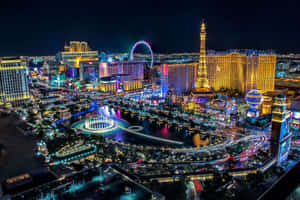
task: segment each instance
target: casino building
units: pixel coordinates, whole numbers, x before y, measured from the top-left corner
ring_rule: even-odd
[[[282,162],[287,159],[291,144],[291,140],[292,134],[289,130],[290,113],[291,112],[286,109],[286,99],[285,95],[281,94],[274,98],[274,100],[272,114],[272,123],[271,144],[271,150],[272,154],[277,160],[277,165],[281,165]]]
[[[179,95],[185,93],[190,93],[193,87],[195,80],[195,72],[196,68],[194,63],[181,63],[177,64],[162,64],[161,67],[160,71],[161,75],[161,87],[163,95],[164,97],[168,90],[172,89],[174,92],[174,94]]]
[[[255,88],[263,92],[273,91],[275,87],[275,72],[276,56],[271,54],[267,54],[249,50],[245,52],[239,52],[211,53],[206,56],[207,74],[208,83],[211,89],[217,91],[222,88],[227,89],[236,89],[244,94],[251,89]],[[198,63],[193,62],[191,63],[169,64],[161,64],[161,69],[168,67],[168,74],[163,74],[169,76],[163,80],[168,80],[168,88],[173,88],[177,92],[191,91],[196,80],[196,75]],[[255,52],[257,53],[250,53]]]
[[[119,62],[101,62],[99,71],[100,81],[99,85],[100,87],[100,91],[105,92],[111,93],[120,92],[137,91],[143,89],[144,71],[144,62],[140,61],[121,61]]]
[[[210,85],[214,90],[218,90],[222,88],[234,89],[238,90],[244,94],[251,89],[255,88],[263,92],[272,91],[274,90],[275,80],[275,74],[276,56],[265,52],[261,52],[250,50],[245,51],[247,52],[233,52],[225,54],[212,54],[207,55],[207,60],[208,80]]]
[[[80,61],[79,64],[79,80],[82,81],[96,81],[96,82],[100,79],[101,75],[100,74],[100,64],[98,60],[90,60],[86,61]]]
[[[182,60],[174,60],[179,64],[169,64],[175,61],[168,60],[168,62],[161,64],[160,70],[162,83],[164,91],[168,91],[168,89],[174,89],[177,94],[193,90],[194,96],[201,93],[210,92],[210,90],[217,91],[221,89],[236,89],[243,94],[254,88],[259,90],[263,93],[274,90],[275,80],[275,76],[276,56],[272,52],[252,50],[233,50],[225,52],[206,51],[205,47],[206,33],[205,23],[203,23],[201,27],[200,38],[201,38],[199,62],[191,62],[187,63]]]
[[[92,51],[88,45],[88,43],[84,41],[70,41],[69,45],[65,45],[64,50],[58,54],[59,59],[61,62],[61,64],[66,64],[69,66],[75,67],[78,68],[79,66],[79,62],[83,60],[98,60],[98,51]]]
[[[103,62],[96,60],[89,60],[85,61],[79,61],[79,75],[80,81],[95,82],[99,83],[99,87],[100,91],[110,93],[121,92],[136,91],[142,89],[143,85],[144,75],[144,65],[146,64],[142,61],[129,61],[107,62]]]
[[[0,103],[5,103],[10,102],[14,104],[18,104],[23,102],[28,99],[29,99],[30,95],[29,97],[28,81],[26,73],[27,67],[25,61],[19,58],[1,58],[0,61]]]
[[[118,74],[120,75],[115,75],[101,78],[100,81],[99,85],[100,91],[105,92],[111,93],[122,92],[137,91],[142,90],[143,86],[143,84],[142,80],[138,79],[131,79],[130,75],[124,74]]]
[[[144,67],[145,63],[142,61],[119,61],[117,62],[101,62],[100,65],[100,76],[101,78],[118,74],[126,74],[130,75],[131,79],[136,79],[143,80],[144,78]]]
[[[64,51],[58,53],[57,56],[58,60],[59,60],[61,65],[63,69],[63,71],[67,71],[69,72],[69,76],[75,78],[79,78],[79,70],[80,62],[83,61],[87,61],[98,60],[99,58],[98,51],[92,51],[88,45],[88,43],[84,41],[70,41],[69,45],[65,45],[64,50]]]

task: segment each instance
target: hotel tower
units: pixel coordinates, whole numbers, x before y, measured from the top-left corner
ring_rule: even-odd
[[[287,110],[286,105],[286,96],[282,94],[281,94],[274,98],[272,113],[272,124],[271,145],[271,151],[272,155],[276,158],[278,166],[282,164],[283,161],[287,159],[291,144],[291,140],[292,134],[289,130],[290,112]]]
[[[6,103],[11,102],[9,103],[17,104],[21,103],[25,100],[29,99],[29,95],[28,82],[26,72],[27,69],[25,61],[22,60],[18,58],[1,58],[0,61],[0,103]]]

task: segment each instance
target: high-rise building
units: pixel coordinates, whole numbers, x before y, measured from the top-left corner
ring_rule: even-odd
[[[74,67],[79,68],[79,65],[80,61],[98,60],[99,58],[98,51],[92,51],[88,45],[88,43],[84,41],[70,41],[70,43],[69,45],[65,45],[64,50],[58,54],[59,59],[61,62],[61,64],[66,64],[70,67]]]
[[[121,61],[119,62],[101,62],[100,65],[100,77],[106,77],[114,75],[123,74],[129,75],[131,79],[136,79],[143,80],[144,78],[144,67],[145,63],[142,61]]]
[[[191,93],[192,98],[199,102],[203,102],[202,100],[212,95],[211,90],[217,91],[223,88],[226,89],[236,89],[243,94],[254,88],[259,90],[263,93],[273,91],[275,84],[275,74],[276,56],[271,53],[273,52],[252,50],[251,49],[244,51],[236,50],[228,52],[220,52],[210,51],[206,54],[206,28],[203,22],[201,26],[200,38],[201,42],[200,47],[200,51],[199,62],[189,62],[194,59],[196,54],[180,55],[181,56],[173,55],[175,60],[169,59],[167,64],[161,64],[161,73],[164,80],[168,80],[168,89],[174,89],[176,93],[190,91],[194,85],[194,87]],[[185,90],[180,90],[179,83],[185,86]],[[187,80],[185,77],[193,71],[194,72],[193,76],[189,76]],[[168,68],[168,74],[164,74],[162,70]],[[177,80],[178,84],[171,84],[173,79]],[[172,64],[174,61],[181,63]],[[185,80],[184,84],[179,80]],[[170,71],[174,67],[174,72]],[[189,66],[185,68],[184,66]],[[192,82],[192,87],[190,84]]]
[[[292,133],[290,133],[289,129],[289,125],[290,113],[286,108],[286,96],[282,94],[281,94],[274,98],[272,114],[272,123],[271,144],[271,152],[273,156],[277,159],[277,165],[280,165],[287,157],[290,149]]]
[[[128,75],[124,74],[119,74],[121,75],[115,75],[101,78],[99,83],[99,87],[100,91],[105,92],[113,93],[118,92],[118,93],[121,92],[137,91],[141,91],[143,87],[143,83],[141,79],[130,79],[132,78]]]
[[[80,81],[91,81],[98,82],[96,81],[100,80],[100,64],[98,60],[91,60],[89,61],[80,61],[79,73],[79,77]]]
[[[247,52],[237,52],[214,54],[208,54],[206,57],[207,63],[207,74],[208,84],[212,90],[218,91],[222,88],[227,89],[235,89],[239,90],[243,94],[247,93],[251,89],[255,88],[259,90],[264,93],[274,91],[275,83],[275,72],[276,56],[271,54],[264,53],[262,54],[258,52],[255,54],[250,54],[248,50]],[[178,79],[176,80],[184,79],[189,72],[194,72],[193,76],[189,76],[188,82],[196,83],[197,71],[198,63],[191,63],[168,64],[169,72],[168,70],[168,79]],[[174,75],[172,71],[170,71],[173,68],[177,67],[179,71],[184,70],[180,73],[175,73]],[[169,88],[175,88],[179,86],[175,84],[169,84]],[[186,90],[191,90],[193,88],[188,84],[188,89]],[[184,66],[189,66],[185,69]]]
[[[214,90],[218,90],[222,88],[232,89],[236,89],[244,94],[248,91],[254,88],[259,90],[263,92],[273,91],[275,82],[275,74],[276,56],[271,54],[255,52],[250,50],[244,53],[240,53],[236,52],[220,54],[213,54],[207,55],[208,80],[210,85]]]
[[[161,86],[163,97],[167,92],[167,91],[171,89],[175,92],[173,93],[177,95],[188,93],[191,92],[195,82],[195,78],[196,68],[194,64],[195,63],[180,63],[178,64],[163,64],[160,66],[161,82]]]
[[[26,72],[27,69],[25,61],[20,59],[21,58],[1,58],[0,61],[0,102],[2,103],[11,102],[15,104],[17,104],[21,103],[26,100],[29,99],[29,95],[28,82]]]
[[[168,70],[168,64],[162,64],[160,69],[161,79],[161,93],[164,98],[167,93],[168,89],[168,75],[169,77]],[[173,77],[175,77],[174,75]]]
[[[104,92],[112,92],[112,93],[116,92],[125,91],[123,92],[140,90],[143,88],[144,72],[144,65],[145,63],[141,61],[119,61],[117,62],[100,62],[99,77],[100,75],[100,90]]]

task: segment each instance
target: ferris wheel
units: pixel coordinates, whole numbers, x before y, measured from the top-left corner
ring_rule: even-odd
[[[133,45],[133,46],[130,53],[130,60],[134,60],[134,51],[137,46],[142,45],[146,46],[150,52],[151,60],[150,65],[150,69],[152,68],[153,64],[153,60],[154,60],[153,56],[153,52],[150,45],[146,41],[142,40],[137,42]]]

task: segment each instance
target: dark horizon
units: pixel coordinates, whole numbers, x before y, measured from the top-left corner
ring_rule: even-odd
[[[278,53],[300,53],[300,18],[297,10],[300,5],[297,1],[272,1],[258,1],[254,0],[248,3],[236,1],[219,2],[214,0],[205,2],[173,1],[156,2],[150,1],[141,3],[140,1],[122,2],[78,1],[60,1],[42,2],[33,0],[24,2],[3,2],[0,9],[1,17],[0,25],[1,29],[0,38],[0,56],[41,56],[54,55],[63,49],[65,42],[72,40],[87,41],[93,50],[103,51],[107,53],[129,52],[132,45],[139,40],[145,40],[151,44],[154,53],[198,52],[200,47],[200,40],[199,35],[201,22],[203,18],[207,25],[207,49],[223,50],[232,49],[253,49],[272,50]]]

